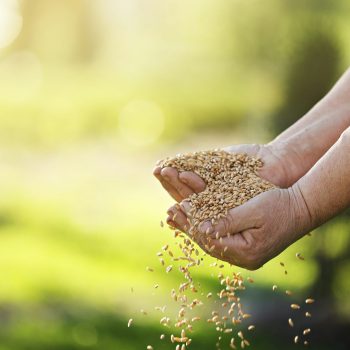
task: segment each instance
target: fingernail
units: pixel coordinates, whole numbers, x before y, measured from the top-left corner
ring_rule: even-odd
[[[176,224],[171,220],[170,220],[166,222],[168,223],[168,225],[174,228],[176,228]]]

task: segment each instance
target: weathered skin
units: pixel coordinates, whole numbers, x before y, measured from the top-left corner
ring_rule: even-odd
[[[281,187],[264,193],[250,200],[245,204],[230,211],[227,217],[215,227],[211,227],[209,223],[203,223],[201,230],[203,235],[197,238],[199,244],[203,246],[205,231],[218,232],[223,237],[222,244],[214,236],[211,243],[216,245],[212,255],[236,265],[251,269],[257,269],[308,232],[336,215],[350,205],[350,119],[350,70],[348,70],[329,93],[302,118],[267,145],[241,145],[229,147],[225,150],[239,153],[243,152],[260,157],[264,163],[259,176]],[[175,168],[155,168],[154,174],[169,193],[175,200],[182,203],[182,211],[173,206],[169,209],[167,223],[183,231],[187,230],[189,225],[185,214],[189,205],[184,201],[191,193],[202,191],[205,187],[203,180],[195,174],[188,172],[179,174]],[[221,252],[226,245],[228,248],[222,257]],[[175,222],[171,219],[177,213]],[[232,235],[227,238],[227,231]]]

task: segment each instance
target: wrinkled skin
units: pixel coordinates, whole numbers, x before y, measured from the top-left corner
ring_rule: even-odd
[[[205,250],[210,237],[210,254],[231,263],[251,269],[256,269],[276,255],[286,247],[312,229],[318,226],[350,207],[350,158],[349,154],[350,144],[350,69],[348,69],[326,96],[322,99],[300,119],[267,145],[240,145],[227,148],[228,151],[247,154],[260,157],[264,163],[259,175],[281,188],[260,194],[239,207],[230,210],[226,218],[220,221],[216,227],[211,227],[210,223],[204,223],[194,238]],[[154,170],[154,174],[173,198],[182,203],[180,207],[169,208],[167,223],[187,232],[191,223],[187,220],[188,204],[185,200],[192,193],[202,191],[205,187],[204,181],[191,172],[179,173],[174,169],[169,168],[161,169],[159,167]],[[215,238],[217,234],[223,236],[222,243]],[[221,248],[224,244],[227,249],[223,255]]]
[[[244,204],[229,211],[227,217],[219,221],[215,226],[211,225],[210,221],[202,223],[199,227],[199,232],[192,237],[200,246],[212,256],[238,266],[251,270],[257,269],[281,252],[305,233],[310,226],[310,222],[301,193],[296,186],[288,189],[274,189],[258,195]],[[188,232],[190,221],[186,215],[190,208],[189,202],[185,200],[179,206],[175,205],[168,210],[168,222],[181,231]],[[211,247],[215,246],[214,250],[209,252],[207,246]],[[227,251],[223,251],[227,245]]]
[[[308,226],[308,219],[302,197],[297,186],[286,189],[282,189],[290,185],[288,174],[288,165],[276,155],[271,147],[263,145],[247,145],[230,146],[224,150],[229,152],[244,153],[261,158],[264,164],[258,175],[282,188],[272,190],[259,195],[240,206],[229,211],[227,217],[220,220],[214,228],[209,221],[201,224],[197,233],[192,237],[203,249],[213,256],[238,266],[253,270],[258,268],[285,249],[289,245],[299,238],[293,232],[303,232]],[[205,188],[205,183],[197,174],[190,172],[179,172],[175,169],[169,167],[162,169],[158,166],[154,171],[154,175],[173,198],[182,205],[173,205],[168,211],[167,223],[172,226],[184,232],[188,233],[191,223],[185,214],[190,210],[189,202],[185,200],[192,194],[202,192]],[[213,247],[212,250],[208,251],[208,247]]]

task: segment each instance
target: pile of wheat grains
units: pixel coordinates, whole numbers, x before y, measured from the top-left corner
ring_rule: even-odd
[[[246,335],[255,330],[255,325],[250,322],[251,315],[245,312],[241,299],[241,293],[246,289],[248,284],[254,283],[253,279],[233,270],[226,264],[219,260],[214,261],[210,260],[209,266],[212,270],[211,275],[216,274],[218,279],[218,289],[209,292],[204,290],[199,282],[193,279],[193,269],[203,268],[206,262],[206,252],[200,251],[195,243],[191,240],[201,222],[209,220],[214,224],[223,217],[227,215],[228,210],[243,204],[250,199],[264,192],[277,187],[258,176],[258,171],[263,165],[260,159],[244,154],[229,153],[222,150],[211,150],[178,155],[158,162],[157,166],[176,168],[179,172],[191,171],[199,175],[206,183],[205,190],[197,194],[192,194],[188,199],[192,208],[189,214],[191,223],[189,236],[178,230],[169,226],[174,231],[175,245],[165,244],[156,255],[162,267],[167,274],[179,272],[182,277],[179,285],[171,289],[170,294],[171,300],[179,305],[175,314],[171,315],[165,304],[154,307],[156,311],[161,313],[160,323],[168,335],[160,334],[160,340],[169,339],[175,346],[175,350],[186,350],[192,342],[192,334],[196,325],[201,322],[212,324],[218,335],[216,349],[227,348],[235,349],[248,347],[250,343]],[[294,327],[293,319],[288,319],[289,326]],[[147,272],[154,272],[154,268],[146,267]],[[295,336],[294,342],[299,342],[299,336]],[[134,320],[130,319],[128,323],[128,328]],[[276,291],[278,286],[274,285],[272,290]],[[304,258],[299,253],[298,260]],[[146,349],[154,349],[149,344]],[[286,291],[288,297],[293,293]],[[308,311],[305,316],[310,317]],[[164,227],[163,221],[160,226]],[[157,282],[155,289],[159,286]]]
[[[196,173],[205,181],[206,187],[204,191],[192,194],[188,199],[192,208],[188,214],[190,217],[193,225],[192,230],[196,229],[200,223],[207,220],[211,220],[213,224],[217,223],[219,219],[227,215],[228,210],[243,204],[250,199],[266,191],[276,187],[271,183],[263,179],[258,175],[258,171],[263,165],[261,159],[244,154],[231,153],[221,150],[212,150],[184,154],[180,154],[175,157],[162,160],[157,164],[161,167],[171,167],[176,169],[180,172],[189,171]]]

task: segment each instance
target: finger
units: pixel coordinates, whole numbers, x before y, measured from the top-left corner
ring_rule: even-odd
[[[167,216],[166,222],[171,226],[179,230],[181,230],[181,228],[176,221],[176,218],[177,214],[176,214],[178,209],[176,209],[177,204],[171,207],[167,210],[168,218]]]
[[[168,212],[169,216],[167,220],[172,226],[185,233],[195,242],[200,246],[200,248],[206,251],[205,246],[207,242],[202,236],[188,233],[191,226],[189,221],[184,212],[175,205],[170,208],[169,208]]]
[[[160,167],[156,167],[153,172],[154,176],[158,179],[163,187],[171,196],[174,199],[178,202],[179,202],[184,199],[183,198],[174,187],[163,178],[161,174],[162,168]]]
[[[179,178],[181,182],[187,185],[193,192],[197,193],[201,192],[205,189],[206,185],[204,181],[200,176],[193,172],[188,171],[184,171],[179,174]]]
[[[193,209],[189,201],[187,200],[183,200],[179,205],[181,209],[187,217],[189,220],[192,225],[193,213]]]
[[[190,200],[183,200],[179,205],[180,207],[184,212],[187,216],[191,216],[191,213],[192,207],[189,201]]]
[[[231,235],[231,223],[229,218],[225,217],[220,219],[217,224],[213,225],[210,219],[199,224],[198,229],[198,234],[202,236],[206,237],[206,241],[208,238],[213,239],[217,239],[221,237],[226,237],[230,233]],[[192,208],[189,202],[185,200],[180,203],[180,206],[189,218],[193,217],[191,211]]]
[[[170,226],[174,228],[179,229],[177,226],[176,222],[173,221],[171,216],[168,216],[166,220],[166,223]]]
[[[167,167],[166,167],[161,170],[161,175],[172,187],[176,189],[176,190],[182,198],[182,199],[187,198],[192,194],[195,192],[189,187],[185,184],[180,181],[178,172],[175,168]]]
[[[172,213],[173,214],[172,219],[176,224],[179,229],[184,232],[188,232],[189,228],[190,228],[190,224],[185,214],[181,210],[176,207],[172,207],[171,209]]]
[[[196,241],[202,248],[205,252],[208,248],[210,244],[210,238],[207,233],[203,233],[198,230],[196,232],[191,230],[188,230],[190,238]],[[189,223],[192,225],[191,220],[192,216],[191,211],[192,208],[190,202],[186,200],[185,200],[180,203],[180,207],[186,216]],[[202,247],[206,247],[206,249],[205,249]]]

